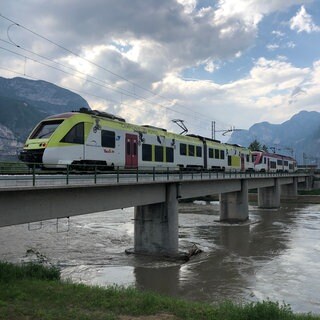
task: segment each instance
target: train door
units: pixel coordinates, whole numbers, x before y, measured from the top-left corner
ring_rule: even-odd
[[[138,166],[138,136],[136,135],[130,134],[126,134],[126,138],[125,153],[125,167],[128,168],[137,168]]]
[[[243,154],[241,154],[241,171],[244,172],[245,170],[245,159]]]
[[[204,169],[207,169],[208,167],[208,160],[207,156],[208,154],[208,150],[207,146],[206,141],[204,141],[203,146],[203,154],[204,164],[203,162],[204,166]]]

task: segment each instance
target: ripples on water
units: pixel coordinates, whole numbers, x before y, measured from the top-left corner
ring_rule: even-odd
[[[188,263],[182,264],[177,262],[125,254],[124,250],[133,246],[133,208],[99,213],[54,221],[9,227],[0,228],[0,259],[15,262],[36,259],[39,254],[47,258],[49,263],[60,266],[63,277],[88,284],[109,285],[113,283],[126,286],[130,285],[171,295],[194,300],[204,300],[212,303],[227,299],[238,301],[251,301],[269,299],[289,303],[294,311],[320,313],[320,303],[318,299],[320,291],[320,276],[319,272],[320,254],[319,232],[320,228],[320,205],[291,205],[285,204],[278,210],[261,210],[254,206],[250,206],[250,218],[253,224],[242,226],[228,226],[219,224],[219,203],[215,202],[208,204],[199,202],[181,206],[179,218],[179,245],[181,250],[186,250],[194,243],[204,251],[201,255],[193,257]]]

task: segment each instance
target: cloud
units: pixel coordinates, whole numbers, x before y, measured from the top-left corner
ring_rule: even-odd
[[[196,68],[212,73],[226,65],[227,61],[241,58],[254,46],[259,35],[259,27],[265,17],[273,12],[284,11],[294,5],[306,4],[312,0],[217,0],[213,6],[200,7],[197,0],[143,0],[127,1],[125,6],[118,0],[65,1],[58,0],[45,3],[41,0],[16,0],[7,2],[1,13],[62,46],[58,47],[18,26],[10,27],[9,33],[14,42],[25,48],[79,71],[78,74],[64,67],[70,74],[60,72],[9,53],[2,57],[7,67],[32,76],[63,85],[71,89],[77,89],[89,102],[92,108],[107,109],[124,117],[130,122],[145,123],[173,128],[170,119],[184,118],[191,132],[210,135],[211,120],[219,120],[222,128],[232,124],[243,127],[266,118],[270,121],[277,121],[286,119],[295,112],[303,99],[307,107],[316,105],[314,98],[319,87],[320,74],[314,77],[320,68],[317,64],[309,68],[297,68],[283,57],[272,60],[260,58],[248,63],[248,73],[236,81],[220,84],[208,80],[187,81],[181,76],[186,69]],[[270,40],[269,50],[294,47],[294,43],[283,39],[285,35],[280,30],[273,30],[274,40]],[[306,12],[302,15],[304,23],[293,22],[294,28],[307,28],[314,31],[318,28]],[[288,104],[292,91],[299,86],[308,93],[297,95],[294,103]],[[0,22],[1,38],[6,40],[6,32],[11,23],[2,20]]]
[[[280,46],[277,44],[269,44],[268,46],[267,44],[267,48],[269,51],[273,51],[279,48]]]
[[[217,64],[212,61],[208,61],[205,66],[204,68],[207,72],[212,73],[216,70],[219,69],[219,64]]]
[[[309,33],[314,32],[318,32],[320,31],[320,27],[315,24],[312,19],[312,15],[308,14],[304,6],[300,6],[302,7],[300,9],[292,19],[291,17],[290,23],[290,27],[292,30],[296,30],[298,33],[305,32]]]
[[[180,105],[194,110],[203,115],[207,115],[206,121],[196,113],[188,117],[183,118],[193,131],[205,135],[210,135],[210,115],[214,115],[220,126],[227,127],[233,124],[237,127],[246,128],[257,122],[266,120],[277,123],[285,121],[302,107],[307,110],[312,110],[319,95],[316,90],[320,86],[320,81],[316,78],[316,74],[320,73],[320,62],[312,68],[299,68],[284,60],[269,60],[265,58],[259,58],[255,63],[247,76],[227,84],[218,84],[211,81],[185,81],[176,74],[169,75],[160,83],[158,88],[162,95],[176,97]],[[180,107],[182,113],[189,113]],[[203,126],[199,129],[199,122]],[[295,100],[293,101],[293,92]],[[171,115],[169,111],[168,118]]]
[[[172,69],[179,71],[192,66],[196,66],[207,61],[232,58],[239,52],[243,52],[253,45],[256,38],[258,25],[265,15],[277,10],[283,10],[294,4],[305,2],[301,0],[289,1],[275,0],[266,2],[258,0],[219,0],[214,7],[196,8],[197,0],[151,0],[147,3],[143,0],[139,0],[127,2],[125,8],[121,1],[116,0],[68,1],[58,0],[44,4],[41,0],[33,0],[31,5],[22,0],[8,3],[4,12],[14,12],[15,20],[35,31],[44,35],[67,48],[72,48],[74,52],[82,55],[91,47],[104,46],[124,42],[130,47],[130,53],[122,56],[142,66],[142,68],[151,70],[151,73],[161,76]],[[18,27],[12,27],[9,32],[15,42],[24,47],[35,49],[41,53],[45,53],[52,57],[64,57],[66,52],[54,46]],[[124,75],[130,77],[126,70],[122,70]],[[106,59],[104,63],[113,66]],[[36,16],[36,19],[27,18]]]
[[[277,37],[281,38],[285,36],[285,35],[286,34],[281,31],[277,30],[273,30],[272,33],[274,35]]]

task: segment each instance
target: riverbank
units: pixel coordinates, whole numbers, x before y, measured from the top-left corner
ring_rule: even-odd
[[[109,287],[105,288],[88,286],[61,281],[59,271],[53,267],[47,268],[37,265],[16,266],[6,263],[0,263],[0,319],[110,319],[131,320],[135,319],[146,320],[157,319],[168,320],[191,319],[238,319],[280,320],[291,319],[320,319],[320,316],[305,314],[294,314],[289,305],[268,301],[259,302],[237,305],[231,302],[227,302],[217,305],[212,305],[204,303],[198,303],[171,298],[152,293],[142,292],[132,288]]]
[[[295,203],[304,204],[302,203],[309,204],[320,204],[320,195],[304,194],[299,194],[298,196],[289,198],[282,198],[281,201],[283,203]],[[256,193],[249,193],[248,198],[250,202],[257,202],[258,200],[258,194]]]
[[[297,203],[316,204],[320,204],[320,189],[314,189],[316,190],[304,191],[299,191],[299,192],[298,196],[289,198],[282,198],[281,200],[282,202]],[[196,199],[190,199],[181,201],[180,203],[183,207],[183,204],[187,203],[187,204],[191,203],[195,200],[203,201],[207,202],[214,201],[219,201],[219,195],[211,195],[213,196],[200,197]],[[258,194],[257,192],[253,192],[248,194],[248,201],[256,203],[258,200]]]

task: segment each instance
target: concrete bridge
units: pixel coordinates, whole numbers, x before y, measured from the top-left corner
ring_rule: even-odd
[[[12,184],[13,178],[0,179],[0,227],[33,222],[56,218],[61,218],[128,207],[135,207],[134,218],[134,252],[160,255],[177,255],[179,250],[178,245],[178,200],[210,195],[219,194],[220,200],[220,220],[232,223],[248,220],[248,189],[258,189],[258,205],[262,208],[279,208],[281,198],[297,196],[298,184],[303,184],[307,188],[311,187],[312,177],[306,174],[267,174],[241,173],[227,174],[221,173],[213,174],[209,172],[200,173],[155,175],[134,175],[133,181],[129,175],[126,179],[115,176],[113,181],[100,180],[95,177],[81,177],[73,182],[63,177],[64,183],[57,183],[57,178],[49,177],[44,185],[38,176],[38,185],[34,176],[30,177],[28,185],[26,177],[19,177],[25,182],[22,186],[16,177],[16,185]]]

